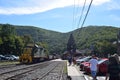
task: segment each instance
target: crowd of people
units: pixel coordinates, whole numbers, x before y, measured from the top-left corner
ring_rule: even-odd
[[[111,55],[109,58],[109,60],[108,69],[106,75],[105,80],[120,80],[120,65],[119,56],[117,54],[113,54],[115,55]],[[91,75],[93,79],[93,80],[97,80],[97,77],[96,79],[97,75],[98,68],[97,64],[98,66],[98,61],[95,55],[92,55],[92,59],[89,60],[90,64]],[[72,64],[76,64],[76,62],[74,57],[69,56],[68,58],[69,66],[70,64],[71,66],[72,62],[74,63]]]
[[[117,54],[113,54],[115,55],[111,55],[109,58],[109,60],[108,69],[106,75],[105,80],[108,80],[109,77],[109,80],[120,80],[120,65],[119,56]],[[98,60],[97,60],[95,55],[93,55],[91,60],[89,61],[90,63],[91,76],[93,77],[93,80],[97,80],[97,77],[96,79],[97,75],[98,67],[97,68],[98,62]]]
[[[107,71],[105,80],[108,80],[108,76],[109,78],[109,80],[116,80],[120,80],[120,65],[119,56],[116,54],[115,54],[109,57],[108,71],[107,69]],[[98,67],[97,68],[98,62],[98,60],[97,60],[95,55],[93,55],[91,60],[89,61],[90,63],[91,76],[93,77],[93,80],[97,80],[97,77],[96,79],[97,75]]]

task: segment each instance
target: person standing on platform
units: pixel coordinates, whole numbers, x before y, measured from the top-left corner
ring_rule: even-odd
[[[98,67],[97,68],[98,63],[98,59],[97,61],[95,54],[94,56],[93,54],[92,59],[90,59],[89,63],[90,61],[90,65],[91,75],[93,78],[93,80],[96,80],[97,71]]]
[[[105,80],[108,80],[108,78],[109,76],[109,80],[116,80],[120,80],[120,66],[115,56],[114,55],[110,57],[109,60],[108,69]]]
[[[69,54],[68,58],[69,66],[72,64],[72,58]]]
[[[113,56],[115,57],[119,65],[120,65],[120,62],[118,54],[114,54]]]

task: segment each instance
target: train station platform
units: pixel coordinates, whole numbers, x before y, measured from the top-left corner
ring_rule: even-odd
[[[70,65],[70,67],[68,63],[67,62],[68,75],[69,76],[73,79],[70,80],[87,80],[83,77],[85,76],[78,70],[76,65]]]

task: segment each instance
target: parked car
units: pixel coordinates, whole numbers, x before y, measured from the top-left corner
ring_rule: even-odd
[[[80,70],[82,70],[83,71],[85,66],[89,66],[91,64],[88,62],[84,62],[80,64]]]
[[[4,57],[6,56],[0,55],[0,60],[8,60]]]
[[[77,59],[76,61],[77,65],[80,65],[81,63],[89,61],[91,58],[91,56],[89,56],[81,59]]]
[[[14,59],[15,60],[19,60],[19,56],[11,55]]]
[[[98,62],[98,70],[99,68],[98,72],[101,73],[106,74],[108,69],[107,70],[109,62],[108,58],[106,58],[102,59],[102,60]]]
[[[102,74],[106,74],[107,70],[108,67],[107,67],[109,63],[109,62],[108,58],[103,58],[99,60],[98,63],[98,73]],[[87,72],[89,75],[90,71],[90,64],[86,66],[84,66],[84,70],[86,74]]]
[[[18,57],[14,55],[5,55],[5,58],[8,60],[19,60],[19,57]]]
[[[80,70],[82,70],[83,72],[84,68],[85,67],[90,66],[90,65],[89,61],[86,61],[80,64]],[[96,58],[99,62],[100,59],[97,57]]]

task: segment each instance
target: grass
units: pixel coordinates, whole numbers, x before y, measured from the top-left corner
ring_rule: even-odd
[[[63,73],[66,73],[66,75],[68,71],[67,70],[67,61],[65,61],[65,65]]]
[[[19,64],[19,61],[0,61],[0,66],[3,65],[15,64]]]

